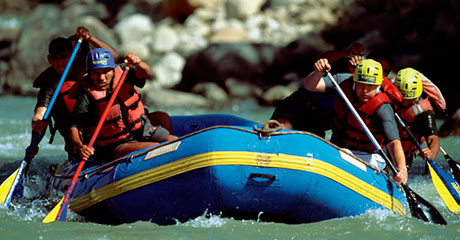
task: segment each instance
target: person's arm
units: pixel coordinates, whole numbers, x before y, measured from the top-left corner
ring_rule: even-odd
[[[326,86],[325,81],[323,78],[326,69],[330,71],[331,67],[328,61],[328,60],[323,58],[316,61],[314,65],[314,71],[308,75],[304,81],[303,85],[305,89],[306,89],[313,92],[326,92]]]
[[[33,118],[32,119],[32,129],[34,132],[38,132],[43,133],[45,130],[48,124],[46,121],[42,121],[50,101],[54,92],[54,89],[47,87],[41,87],[37,96],[37,101],[35,109]]]
[[[395,163],[397,168],[397,172],[394,177],[394,180],[400,183],[405,184],[406,184],[408,179],[408,175],[405,156],[400,140],[395,139],[390,142],[386,145],[388,149],[391,156]]]
[[[440,150],[440,138],[436,135],[431,135],[427,137],[427,148],[423,148],[421,153],[425,155],[423,156],[426,158],[434,159],[436,157]]]
[[[94,154],[94,149],[83,143],[83,137],[82,133],[79,128],[87,125],[91,118],[90,113],[90,101],[88,96],[86,93],[82,93],[77,100],[72,114],[71,121],[71,126],[69,136],[72,143],[77,150],[81,160],[87,160],[90,156]]]
[[[435,115],[433,111],[426,111],[421,114],[417,116],[411,125],[414,131],[418,131],[421,135],[425,137],[428,147],[423,148],[420,153],[420,157],[427,159],[428,158],[432,159],[436,158],[436,157],[440,150],[440,139],[437,135],[437,128],[435,119]]]
[[[112,54],[115,60],[116,59],[118,58],[118,54],[115,49],[105,42],[90,34],[92,33],[86,28],[82,26],[79,26],[76,31],[75,36],[77,39],[81,37],[82,38],[93,46],[97,48],[105,48],[109,50]]]
[[[135,70],[136,76],[138,79],[149,79],[151,78],[153,74],[151,69],[149,65],[141,60],[140,57],[133,53],[130,53],[126,56],[125,61],[129,64],[135,66]]]
[[[385,139],[387,143],[386,146],[388,149],[392,159],[395,164],[397,168],[397,172],[395,176],[394,175],[394,180],[398,182],[403,184],[407,183],[408,176],[406,162],[405,154],[402,147],[398,130],[398,127],[394,117],[394,112],[390,104],[386,103],[388,104],[383,104],[380,108],[375,111],[375,116],[380,119],[383,132]]]
[[[74,145],[78,152],[80,159],[85,161],[89,159],[94,153],[94,148],[91,148],[87,145],[83,143],[83,140],[82,133],[77,127],[73,126],[70,129],[70,139],[73,145]]]
[[[46,107],[38,107],[35,111],[35,113],[32,119],[32,124],[31,122],[32,127],[32,131],[35,132],[43,133],[45,130],[48,124],[45,120],[44,122],[43,119],[45,113],[47,109]]]

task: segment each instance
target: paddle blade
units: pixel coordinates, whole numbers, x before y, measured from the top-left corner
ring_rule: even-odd
[[[449,210],[454,213],[459,214],[460,212],[460,187],[456,181],[454,180],[452,176],[445,172],[438,166],[431,161],[428,165],[432,180],[434,186],[443,201]]]
[[[447,159],[450,169],[451,172],[458,184],[459,183],[460,185],[460,165],[459,163],[455,161],[447,155],[446,159]]]
[[[58,203],[46,217],[44,218],[42,222],[45,223],[53,222],[57,220],[57,216],[60,210],[64,200],[64,198],[62,198]]]
[[[428,202],[416,193],[410,189],[407,185],[402,185],[404,191],[408,200],[411,214],[414,217],[422,220],[426,222],[430,222],[443,225],[446,225],[447,223],[438,210]]]
[[[6,205],[7,208],[9,204],[7,201],[6,203],[6,201],[9,194],[13,194],[9,192],[12,191],[14,191],[14,188],[12,188],[14,181],[19,171],[19,169],[18,169],[10,175],[0,186],[0,201],[1,203]]]

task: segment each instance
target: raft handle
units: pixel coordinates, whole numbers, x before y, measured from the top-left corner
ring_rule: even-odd
[[[276,180],[276,176],[274,175],[266,174],[256,173],[252,173],[249,175],[249,179],[260,178],[264,178],[268,180],[269,181],[274,181]]]

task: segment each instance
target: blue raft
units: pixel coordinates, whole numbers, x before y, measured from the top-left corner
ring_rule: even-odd
[[[109,224],[128,223],[138,221],[150,221],[162,225],[186,221],[207,213],[240,219],[255,219],[288,223],[307,223],[336,218],[359,215],[370,209],[388,209],[400,215],[405,215],[409,213],[407,200],[400,189],[388,176],[385,172],[379,171],[360,160],[342,151],[336,146],[326,140],[307,132],[272,129],[257,123],[233,116],[222,114],[172,117],[174,134],[180,138],[153,147],[135,152],[127,156],[102,165],[95,165],[88,162],[77,183],[70,202],[70,208],[90,221]],[[76,165],[72,165],[56,173],[53,179],[53,190],[64,191],[69,183]]]

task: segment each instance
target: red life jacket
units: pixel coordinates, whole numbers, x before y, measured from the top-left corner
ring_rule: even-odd
[[[66,80],[68,81],[64,81],[59,92],[59,97],[61,97],[62,98],[69,113],[72,113],[75,106],[76,100],[76,98],[72,98],[68,95],[74,91],[73,87],[78,87],[78,85],[76,85],[76,81],[70,80]],[[55,85],[55,89],[57,87],[58,83],[56,83]]]
[[[352,104],[379,144],[383,147],[384,137],[380,124],[372,120],[372,116],[377,109],[381,107],[385,103],[392,103],[402,100],[401,95],[389,80],[385,78],[380,89],[381,91],[374,96],[371,100],[363,104],[356,98],[353,88],[352,76],[351,78],[341,83],[341,87],[345,94]],[[361,151],[372,152],[376,149],[363,129],[352,113],[345,104],[342,99],[337,99],[334,108],[335,112],[333,124],[333,133],[331,141],[339,145],[339,146]]]
[[[140,99],[140,96],[132,84],[125,80],[107,116],[96,141],[94,146],[107,146],[111,144],[116,143],[125,139],[129,136],[131,132],[141,128],[142,126],[141,117],[145,112],[144,107]],[[95,101],[97,105],[98,115],[99,119],[101,117],[108,103],[111,95],[107,95],[107,90],[101,91],[93,90],[89,89],[88,92]],[[111,85],[116,87],[123,72],[120,67],[114,68],[115,75]],[[91,133],[94,132],[96,126],[92,126],[88,129]],[[127,113],[123,114],[121,109],[127,109]]]
[[[385,93],[386,93],[392,102],[392,103],[395,108],[398,104],[402,103],[402,95],[399,91],[390,80],[383,76],[383,82],[382,80],[381,90]]]
[[[404,122],[410,130],[410,125],[418,115],[426,111],[435,111],[432,105],[429,97],[417,101],[414,105],[404,108],[400,106],[397,110],[398,115],[402,118]],[[412,142],[410,137],[403,128],[401,125],[399,128],[399,132],[403,149],[407,156],[411,156],[413,152],[417,150],[417,147]],[[424,136],[420,135],[413,131],[412,132],[421,145],[425,140]]]

